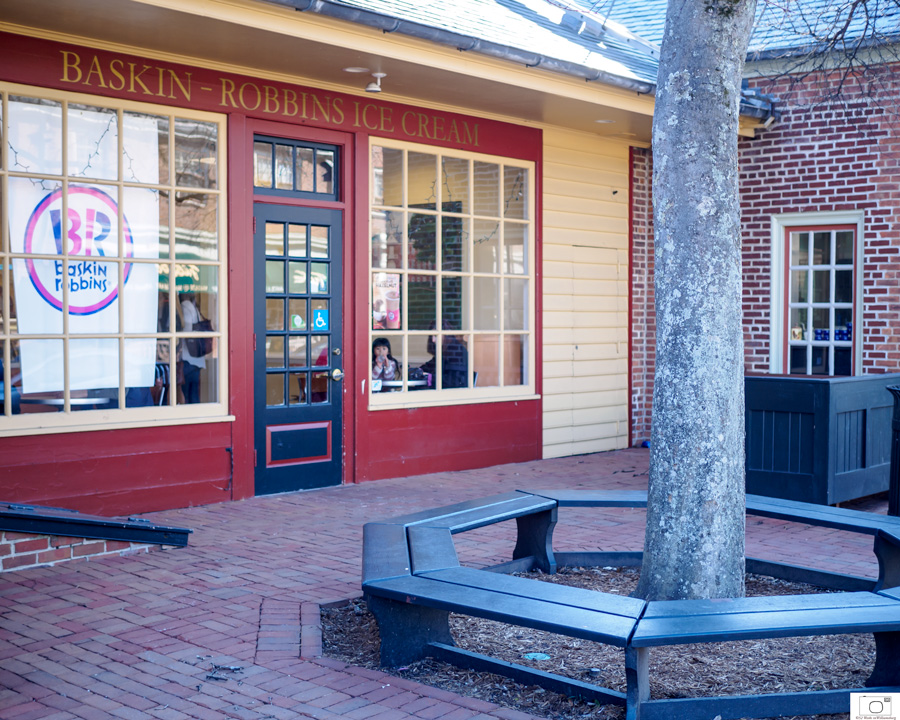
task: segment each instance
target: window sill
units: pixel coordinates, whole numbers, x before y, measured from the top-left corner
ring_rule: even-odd
[[[498,395],[493,393],[475,396],[467,393],[466,396],[445,394],[436,391],[420,391],[413,393],[384,393],[379,396],[369,396],[368,410],[373,411],[424,408],[429,407],[443,407],[455,405],[489,404],[541,400],[541,395],[527,392],[513,395]],[[436,396],[432,399],[424,400],[418,396],[427,393]]]
[[[108,414],[101,418],[97,418],[96,422],[81,423],[76,425],[69,418],[67,424],[21,425],[17,427],[2,427],[7,421],[11,423],[22,416],[18,415],[7,418],[0,417],[0,437],[13,437],[29,435],[46,435],[133,429],[232,422],[236,420],[234,415],[225,415],[195,416],[157,418],[142,418],[124,421],[111,419]],[[52,417],[52,413],[40,413]],[[83,414],[79,413],[77,417],[81,418]]]

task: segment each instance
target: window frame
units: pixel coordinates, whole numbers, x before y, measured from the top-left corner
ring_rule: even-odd
[[[427,407],[537,399],[537,351],[538,319],[536,315],[536,287],[540,277],[536,263],[536,171],[537,163],[528,160],[371,136],[369,141],[367,165],[368,169],[367,237],[365,266],[367,349],[365,366],[366,392],[369,410]],[[475,291],[473,277],[493,277],[498,279],[500,328],[493,330],[475,330],[471,321],[467,330],[410,330],[405,320],[408,309],[408,284],[402,279],[412,274],[446,276],[442,268],[426,271],[408,267],[409,255],[408,221],[404,226],[401,250],[403,261],[400,268],[374,268],[372,261],[373,214],[380,210],[441,216],[441,183],[437,183],[436,209],[432,211],[410,206],[408,201],[407,158],[409,152],[436,155],[437,168],[441,168],[441,157],[448,157],[468,160],[472,169],[476,161],[500,165],[499,188],[502,196],[504,166],[527,170],[527,210],[524,219],[511,218],[528,228],[525,252],[527,272],[521,275],[510,275],[503,271],[495,273],[475,272],[473,251],[470,245],[468,267],[462,271],[452,270],[451,275],[463,277],[469,301],[469,319],[473,319]],[[467,339],[469,379],[474,383],[465,388],[435,389],[417,391],[373,392],[371,378],[371,345],[376,336],[403,340],[404,376],[408,368],[408,337],[439,335],[442,334],[463,336]],[[520,385],[478,387],[474,378],[475,336],[499,336],[498,363],[502,374],[504,348],[503,337],[509,335],[528,336],[528,346],[524,361],[528,375],[527,382]],[[405,319],[400,330],[373,330],[373,278],[376,273],[396,273],[401,275],[401,317]],[[404,151],[402,206],[375,205],[376,180],[383,188],[383,178],[376,178],[372,149],[377,146]],[[504,306],[503,281],[507,278],[520,278],[528,281],[528,291],[525,330],[507,330],[503,328]],[[477,214],[473,204],[466,213],[447,213],[452,217],[472,222],[486,216]],[[441,293],[437,291],[435,315],[441,317]],[[501,227],[505,218],[499,217]]]
[[[772,374],[789,374],[790,324],[790,234],[797,232],[817,232],[853,229],[854,233],[853,268],[853,307],[852,311],[853,333],[851,357],[851,376],[862,375],[863,281],[864,236],[863,232],[865,216],[863,211],[824,211],[819,212],[779,214],[771,217],[771,277],[769,367]],[[822,375],[793,374],[793,377],[819,378],[836,377],[832,374]],[[835,338],[830,338],[829,345],[833,345]]]
[[[35,177],[59,184],[64,189],[72,185],[88,185],[107,188],[120,206],[127,188],[150,189],[175,193],[198,193],[217,196],[216,223],[217,259],[179,258],[174,254],[175,232],[167,232],[171,254],[166,258],[126,258],[119,255],[112,261],[119,267],[120,284],[124,265],[139,264],[167,265],[171,274],[179,266],[192,265],[214,267],[217,284],[216,317],[212,318],[217,352],[216,402],[125,407],[126,387],[124,345],[126,339],[145,339],[168,340],[171,348],[176,342],[196,335],[177,330],[170,321],[170,330],[148,333],[126,332],[124,303],[118,302],[119,321],[117,332],[100,334],[118,342],[119,370],[118,407],[113,409],[78,410],[62,407],[56,412],[12,414],[12,393],[4,393],[4,401],[0,403],[0,437],[233,421],[234,417],[229,415],[228,364],[228,330],[227,117],[221,114],[58,90],[0,81],[0,260],[2,279],[0,302],[3,318],[10,318],[10,296],[13,291],[12,260],[43,256],[12,252],[9,221],[10,179]],[[9,96],[22,96],[59,102],[61,106],[61,168],[59,174],[30,173],[11,169],[9,154]],[[68,104],[91,106],[115,111],[118,119],[117,147],[119,171],[115,180],[89,178],[71,174],[67,163],[68,139]],[[169,117],[168,167],[171,175],[165,182],[149,183],[126,181],[122,176],[123,150],[123,115],[126,111]],[[175,119],[211,123],[217,126],[216,153],[217,175],[215,188],[177,185]],[[65,321],[61,333],[24,334],[13,332],[8,321],[0,326],[0,350],[3,360],[3,388],[12,387],[12,341],[27,339],[58,339],[65,344],[84,335],[69,332]],[[68,361],[63,368],[65,389],[61,391],[66,401],[70,395]],[[168,203],[168,228],[175,228],[175,203]]]

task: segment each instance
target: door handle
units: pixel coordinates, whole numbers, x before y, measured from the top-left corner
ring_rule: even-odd
[[[333,381],[340,381],[344,376],[343,372],[340,368],[336,368],[332,370],[331,377]]]

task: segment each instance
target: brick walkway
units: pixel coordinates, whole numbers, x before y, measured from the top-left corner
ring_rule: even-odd
[[[152,520],[195,529],[187,548],[0,574],[0,716],[3,720],[123,718],[127,719],[234,718],[249,720],[300,718],[372,720],[471,720],[524,720],[532,716],[321,657],[318,605],[359,595],[361,529],[364,522],[513,489],[557,488],[646,489],[647,450],[625,451],[386,481],[153,514]],[[751,518],[748,528],[748,552],[761,557],[798,560],[827,569],[873,576],[877,570],[869,537]],[[562,510],[554,541],[556,549],[641,549],[643,533],[643,510],[591,510]],[[509,559],[515,528],[496,526],[457,537],[462,562],[477,565]]]

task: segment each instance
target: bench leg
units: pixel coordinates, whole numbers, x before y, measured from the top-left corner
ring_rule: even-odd
[[[872,674],[864,684],[868,687],[900,687],[900,632],[883,632],[874,634],[876,646],[876,659]]]
[[[650,696],[649,671],[649,648],[642,648],[626,647],[625,651],[626,689],[626,720],[641,720],[641,704],[649,700]]]
[[[874,552],[879,562],[879,577],[874,590],[875,592],[900,586],[900,537],[882,530],[878,530],[874,542]]]
[[[403,666],[428,656],[428,642],[437,642],[449,645],[454,645],[449,628],[449,613],[450,612],[366,595],[366,601],[378,624],[381,641],[380,654],[380,661],[383,666],[390,667]]]
[[[552,535],[557,519],[557,509],[549,510],[516,518],[517,526],[517,541],[513,553],[513,559],[534,557],[535,567],[546,573],[556,573],[557,565],[552,549]]]

